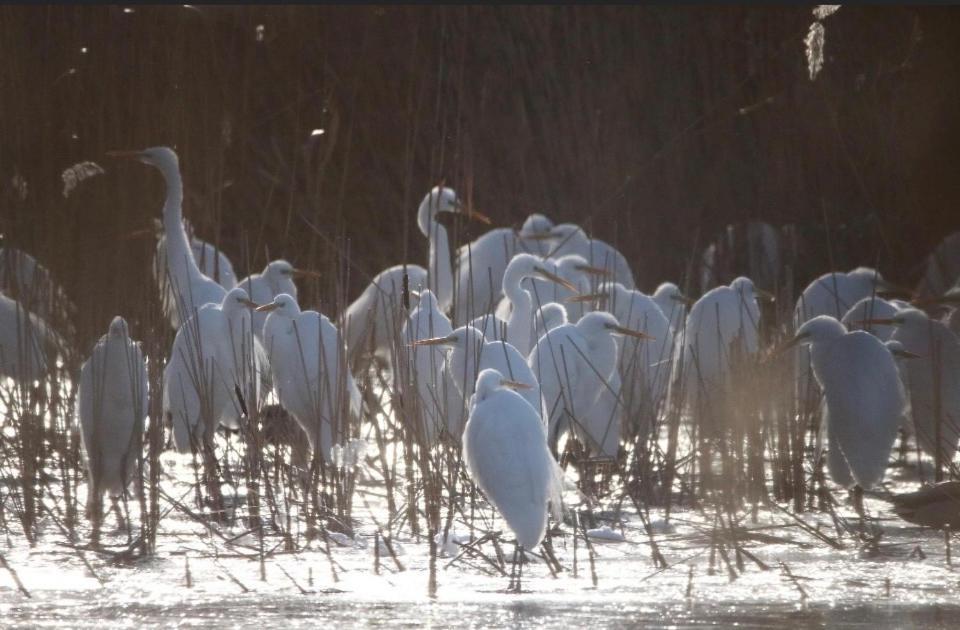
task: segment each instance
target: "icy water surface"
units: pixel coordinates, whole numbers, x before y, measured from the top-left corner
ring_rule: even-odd
[[[240,526],[211,535],[204,527],[174,510],[163,521],[158,557],[119,567],[89,549],[82,553],[96,571],[96,578],[85,567],[76,550],[64,544],[54,522],[44,521],[44,540],[32,550],[22,540],[8,539],[0,548],[31,596],[20,594],[8,572],[0,570],[0,623],[5,627],[273,627],[355,626],[438,627],[538,626],[551,627],[670,627],[733,626],[749,627],[960,628],[960,573],[948,567],[942,534],[900,522],[880,498],[868,498],[867,507],[885,533],[874,548],[867,547],[848,534],[837,538],[844,548],[836,550],[782,511],[760,511],[756,524],[744,518],[741,544],[757,561],[726,547],[711,559],[709,519],[693,511],[674,512],[669,526],[656,511],[651,511],[655,539],[669,566],[659,569],[652,563],[649,539],[636,514],[625,514],[624,542],[595,542],[595,587],[586,548],[580,539],[574,578],[574,549],[569,524],[553,543],[563,569],[555,579],[541,560],[526,565],[523,595],[502,593],[508,581],[482,559],[452,561],[451,554],[438,559],[438,598],[427,598],[429,548],[426,539],[399,538],[397,554],[402,572],[385,552],[381,556],[378,576],[374,571],[372,510],[379,511],[375,481],[357,494],[355,517],[363,523],[354,539],[331,543],[332,566],[318,541],[307,552],[267,554],[262,581],[257,540]],[[192,474],[183,459],[164,455],[171,486],[183,490]],[[806,512],[803,522],[832,539],[839,537],[829,515]],[[893,490],[916,486],[908,468],[891,470]],[[115,531],[105,542],[122,545],[126,538]],[[612,512],[598,510],[600,522],[612,522]],[[466,525],[455,523],[455,533],[467,537]],[[487,543],[482,549],[493,558],[495,550]],[[186,566],[189,561],[191,585],[187,587]],[[266,539],[268,550],[279,541]]]

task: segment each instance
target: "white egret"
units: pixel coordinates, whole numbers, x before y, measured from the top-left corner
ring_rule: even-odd
[[[674,338],[669,321],[653,299],[639,291],[627,289],[618,283],[605,283],[600,286],[600,292],[593,297],[599,299],[602,307],[613,314],[624,327],[645,333],[652,337],[653,341],[642,341],[637,339],[617,338],[618,356],[618,371],[620,376],[625,416],[629,421],[622,426],[626,434],[637,434],[646,437],[646,430],[650,428],[652,420],[660,410],[668,389],[672,363]]]
[[[22,384],[28,384],[43,377],[54,365],[54,361],[57,351],[65,351],[66,344],[47,322],[24,307],[20,302],[0,293],[0,376],[9,377]]]
[[[436,298],[430,290],[423,290],[420,295],[419,304],[411,313],[402,330],[402,336],[409,349],[409,373],[405,380],[407,384],[406,395],[408,401],[415,396],[417,400],[416,407],[423,422],[422,433],[418,431],[427,446],[435,443],[438,436],[447,425],[446,419],[449,414],[464,414],[464,400],[445,368],[446,360],[444,351],[433,345],[415,345],[417,341],[450,336],[453,331],[450,321],[439,308]]]
[[[727,286],[716,287],[702,296],[692,307],[687,318],[682,343],[678,345],[678,353],[683,359],[675,368],[681,370],[683,393],[689,408],[716,413],[721,399],[715,398],[728,391],[730,371],[735,368],[739,360],[755,355],[759,347],[760,310],[756,298],[770,295],[755,288],[751,280],[741,276]]]
[[[548,447],[545,428],[538,413],[515,389],[529,389],[532,384],[507,378],[496,369],[484,369],[478,376],[470,406],[470,414],[463,435],[463,457],[472,479],[504,519],[516,536],[519,549],[515,556],[520,561],[522,574],[523,550],[533,550],[542,542],[546,533],[549,505],[556,519],[560,518],[562,474]],[[515,581],[515,590],[520,591],[520,577]]]
[[[429,270],[417,265],[403,264],[391,267],[379,273],[356,300],[347,307],[343,317],[350,364],[356,371],[360,357],[371,351],[375,357],[390,363],[391,342],[400,326],[395,325],[401,311],[401,298],[404,274],[408,279],[408,286],[411,291],[430,289],[437,298],[441,309],[448,310],[453,298],[453,283],[448,236],[446,230],[437,219],[438,212],[465,213],[468,217],[489,223],[489,219],[480,213],[465,210],[453,189],[434,187],[420,203],[417,219],[419,229],[429,242]]]
[[[684,295],[676,284],[669,282],[664,282],[659,285],[651,297],[657,304],[670,322],[672,331],[676,334],[681,330],[685,322],[687,313],[687,308],[694,302]]]
[[[13,299],[18,301],[28,310],[65,333],[71,338],[75,337],[74,319],[76,315],[76,308],[64,289],[49,270],[33,256],[19,249],[11,247],[0,247],[0,291]]]
[[[636,288],[631,269],[624,256],[616,249],[607,243],[597,239],[590,238],[580,226],[568,223],[554,226],[548,234],[554,247],[547,257],[555,259],[570,254],[579,254],[593,267],[601,268],[608,271],[612,280],[620,283],[630,289]]]
[[[916,288],[916,294],[922,299],[934,298],[943,294],[956,284],[960,276],[960,232],[953,232],[945,237],[926,258],[924,273]]]
[[[175,444],[181,452],[189,452],[191,447],[209,443],[218,424],[236,428],[245,406],[259,402],[264,355],[251,331],[250,309],[257,307],[240,286],[227,292],[220,304],[205,304],[181,326],[175,337],[170,359],[164,371],[163,388],[163,412],[172,424]]]
[[[415,346],[444,346],[449,353],[446,358],[446,369],[449,376],[462,395],[463,401],[468,401],[473,393],[478,374],[485,369],[495,369],[513,380],[535,385],[537,381],[524,356],[512,345],[502,340],[486,340],[481,331],[469,325],[456,328],[450,335],[413,342]],[[456,440],[462,436],[464,418],[461,414],[447,413],[447,430]],[[541,409],[541,400],[539,391],[535,388],[525,389],[519,393],[539,414]]]
[[[271,302],[277,295],[286,294],[297,300],[297,289],[294,278],[320,277],[318,273],[295,268],[288,261],[280,259],[269,263],[261,273],[251,275],[240,281],[239,285],[246,290],[251,300],[259,304],[266,304]],[[253,311],[252,316],[253,333],[262,340],[263,325],[267,315],[261,312]]]
[[[898,312],[893,318],[872,320],[871,324],[896,326],[891,339],[901,343],[905,351],[919,356],[906,363],[906,381],[917,442],[923,451],[935,458],[938,468],[948,465],[953,459],[960,441],[960,341],[943,323],[930,318],[922,311],[915,309],[906,309]]]
[[[819,315],[828,315],[839,319],[861,299],[873,296],[878,291],[890,287],[875,268],[859,267],[847,273],[839,272],[832,272],[821,275],[807,286],[798,299],[794,309],[793,320],[795,329],[810,319]]]
[[[506,303],[510,308],[498,309],[501,314],[496,318],[502,320],[506,331],[506,339],[526,357],[536,340],[534,336],[534,313],[539,306],[538,299],[543,303],[556,301],[538,294],[534,296],[529,289],[523,288],[522,283],[525,279],[538,277],[559,285],[574,295],[578,293],[577,287],[558,275],[554,263],[543,260],[531,254],[517,254],[510,262],[503,276],[502,287]],[[477,326],[480,322],[474,320],[473,324]],[[489,318],[482,318],[485,323]],[[533,292],[538,290],[532,286]]]
[[[616,457],[620,438],[619,375],[617,368],[617,345],[613,335],[627,335],[640,339],[649,339],[650,335],[621,326],[615,316],[607,312],[595,311],[585,315],[575,324],[567,324],[550,330],[537,343],[527,360],[539,384],[548,422],[550,447],[555,450],[561,433],[570,426],[583,444],[592,454],[610,458]]]
[[[547,235],[554,223],[543,214],[530,214],[518,232],[511,228],[496,228],[488,231],[471,243],[460,247],[456,253],[456,296],[454,314],[457,321],[465,322],[493,311],[502,294],[502,278],[510,261],[517,253],[529,253],[543,257],[550,249],[549,242],[536,237]]]
[[[534,324],[535,336],[538,339],[551,330],[568,323],[567,312],[563,305],[555,303],[548,303],[542,305],[540,309],[536,311]]]
[[[349,415],[359,416],[362,402],[360,392],[346,365],[346,352],[343,339],[339,331],[326,316],[312,310],[301,311],[295,299],[287,294],[280,294],[270,303],[258,307],[258,311],[269,313],[264,325],[263,335],[273,381],[273,388],[281,405],[291,414],[306,434],[312,451],[325,460],[330,457],[331,447],[344,441],[349,435]]]
[[[843,316],[841,321],[848,330],[866,330],[883,341],[889,340],[894,331],[894,326],[880,325],[871,326],[864,323],[869,320],[876,319],[885,319],[893,317],[899,308],[891,302],[876,296],[868,296],[855,303]]]
[[[568,254],[557,258],[545,261],[545,265],[552,262],[552,271],[569,283],[569,285],[563,285],[536,277],[524,280],[537,304],[556,303],[562,305],[567,312],[567,320],[575,324],[581,316],[590,310],[589,302],[569,300],[573,295],[593,293],[598,287],[596,279],[601,280],[611,275],[607,270],[590,265],[580,254]],[[498,307],[498,315],[502,314]],[[576,287],[575,292],[570,286]],[[505,301],[501,300],[501,307]]]
[[[148,412],[148,397],[146,365],[139,343],[130,338],[127,322],[118,315],[111,322],[107,333],[96,343],[90,356],[81,368],[77,407],[88,474],[88,516],[93,520],[95,538],[103,515],[102,495],[106,494],[114,501],[123,495],[137,467],[144,422]]]
[[[833,317],[822,315],[804,322],[788,345],[809,344],[814,375],[823,390],[826,402],[829,449],[840,451],[833,456],[830,468],[845,485],[855,485],[855,503],[860,514],[862,490],[872,488],[882,481],[905,406],[905,398],[893,356],[884,344],[874,336],[862,331],[847,332],[843,325]]]
[[[107,154],[116,157],[135,158],[158,169],[166,182],[166,197],[163,208],[162,218],[165,242],[166,258],[162,263],[166,270],[166,295],[162,294],[161,299],[172,326],[177,329],[197,310],[206,304],[221,304],[227,292],[225,288],[207,276],[199,269],[185,231],[182,218],[183,187],[177,154],[168,147],[161,146],[138,151],[112,151]]]

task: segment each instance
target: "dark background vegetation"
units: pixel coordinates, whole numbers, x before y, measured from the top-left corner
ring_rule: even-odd
[[[960,10],[952,8],[845,7],[826,20],[826,61],[818,79],[809,80],[802,41],[813,19],[809,7],[224,7],[5,7],[0,8],[0,224],[6,240],[36,255],[64,280],[94,332],[154,289],[149,270],[152,238],[121,238],[159,218],[163,192],[159,176],[140,164],[117,164],[104,156],[105,150],[169,144],[179,151],[187,189],[185,212],[200,236],[223,247],[242,275],[281,255],[300,266],[331,269],[330,280],[305,291],[310,306],[340,285],[338,304],[357,295],[366,277],[403,259],[425,261],[425,241],[415,227],[415,204],[441,178],[501,224],[518,224],[532,210],[584,225],[625,251],[641,288],[682,277],[694,252],[728,223],[760,217],[776,225],[794,222],[804,236],[804,279],[829,268],[876,263],[893,280],[913,281],[922,257],[958,222],[960,113]],[[94,160],[108,170],[64,198],[59,173],[80,160]],[[10,184],[16,173],[28,182],[29,194],[21,200]]]

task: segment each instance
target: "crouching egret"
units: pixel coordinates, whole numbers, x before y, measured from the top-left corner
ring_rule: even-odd
[[[527,360],[539,385],[548,422],[550,448],[555,451],[560,434],[570,426],[578,438],[593,455],[609,458],[616,458],[620,434],[620,409],[619,374],[617,370],[617,344],[612,335],[626,335],[641,339],[650,339],[650,335],[623,327],[613,315],[607,312],[595,311],[585,315],[575,324],[566,324],[550,330],[538,342]]]
[[[250,312],[257,304],[250,301],[244,288],[236,287],[227,293],[219,304],[205,304],[181,326],[175,337],[170,359],[164,371],[163,386],[163,412],[172,424],[175,444],[180,452],[189,452],[192,446],[210,445],[218,423],[237,428],[239,419],[244,413],[244,405],[259,402],[260,375],[264,369],[262,351],[252,334]]]
[[[140,344],[130,338],[127,322],[118,315],[111,322],[107,333],[100,338],[86,362],[82,365],[77,403],[82,443],[85,452],[88,475],[88,489],[87,512],[93,523],[93,536],[96,541],[103,515],[102,495],[107,494],[114,502],[123,495],[137,468],[144,422],[148,412],[148,399],[146,367]]]
[[[872,325],[892,325],[896,328],[890,339],[900,342],[906,351],[918,356],[906,364],[906,380],[917,442],[924,452],[935,458],[938,480],[943,468],[952,461],[960,441],[960,341],[942,322],[931,319],[922,311],[910,308],[899,311],[892,318],[868,320]]]
[[[828,418],[827,431],[830,450],[836,449],[843,460],[835,459],[831,468],[845,485],[854,485],[856,509],[862,515],[862,490],[872,488],[882,481],[905,407],[905,398],[893,355],[879,339],[863,331],[847,332],[844,326],[833,317],[822,315],[803,323],[787,346],[810,344],[813,373],[824,393]],[[850,474],[850,479],[845,478],[846,469]]]
[[[407,276],[409,289],[417,291],[428,289],[433,291],[442,310],[449,310],[453,297],[453,283],[447,230],[436,218],[439,212],[462,213],[469,217],[488,223],[489,219],[478,212],[466,210],[458,199],[455,191],[449,188],[434,187],[420,203],[417,217],[418,227],[429,243],[428,270],[418,265],[402,264],[391,267],[377,274],[359,297],[346,308],[343,318],[350,365],[357,372],[361,358],[370,352],[377,358],[390,363],[391,343],[400,327],[397,321],[402,309],[400,296],[404,285],[403,277]]]
[[[277,295],[284,294],[297,298],[297,288],[294,282],[294,278],[320,277],[317,272],[309,271],[295,268],[288,261],[280,259],[270,262],[261,273],[251,275],[241,281],[238,285],[246,290],[251,300],[259,304],[266,304],[271,302]],[[261,341],[263,326],[267,315],[261,312],[253,311],[252,316],[252,324],[254,333]]]
[[[735,369],[739,361],[756,354],[759,346],[760,309],[757,303],[757,296],[772,297],[755,288],[751,280],[741,276],[727,286],[716,287],[705,294],[690,309],[681,346],[678,352],[682,354],[682,363],[675,368],[681,370],[683,392],[689,408],[696,409],[701,418],[720,413],[723,397],[729,388],[731,372]]]
[[[161,261],[167,281],[162,284],[161,302],[174,329],[178,329],[198,309],[207,304],[222,304],[227,290],[202,272],[197,264],[182,221],[183,186],[177,154],[168,147],[160,146],[138,151],[110,151],[108,155],[121,158],[133,158],[156,168],[161,172],[166,184],[166,195],[162,215],[166,253],[165,260]]]
[[[312,451],[326,461],[334,444],[343,442],[349,435],[349,415],[359,416],[361,409],[361,395],[352,376],[346,368],[346,352],[342,336],[326,316],[312,310],[301,311],[295,299],[287,294],[280,294],[270,303],[258,307],[258,312],[269,313],[264,324],[263,336],[275,392],[281,405],[291,414],[306,434]]]
[[[31,312],[18,301],[0,293],[0,377],[9,377],[22,384],[28,384],[43,377],[53,366],[57,350],[65,351],[67,345],[45,320]]]
[[[405,390],[408,401],[416,396],[416,407],[423,425],[418,433],[425,445],[432,445],[446,425],[448,414],[462,415],[464,408],[463,398],[445,369],[446,363],[445,353],[439,347],[415,343],[423,340],[449,336],[453,331],[450,321],[439,309],[436,298],[430,290],[423,290],[420,295],[419,304],[411,313],[402,331],[403,338],[410,348],[409,355],[409,375],[402,377],[407,386]]]
[[[523,355],[512,345],[502,340],[487,340],[480,330],[468,325],[457,328],[449,336],[424,339],[413,342],[413,346],[444,346],[449,352],[446,358],[446,370],[449,377],[461,393],[463,401],[468,401],[473,393],[478,374],[485,369],[494,369],[512,380],[534,385],[533,388],[520,390],[520,394],[540,415],[541,411],[541,401],[540,394],[536,387],[537,380]],[[448,410],[447,423],[447,431],[456,439],[460,440],[463,430],[463,414]]]
[[[519,558],[520,570],[515,581],[511,580],[511,587],[519,593],[524,549],[533,550],[543,541],[546,532],[549,504],[556,519],[560,519],[561,499],[561,472],[548,447],[545,428],[538,413],[516,390],[530,389],[532,384],[509,380],[496,369],[484,369],[478,376],[470,406],[470,414],[463,434],[463,457],[472,479],[504,519],[516,536],[518,547],[514,562]]]
[[[517,233],[512,228],[496,228],[488,231],[471,243],[460,247],[456,255],[456,297],[454,314],[457,320],[465,322],[492,311],[500,299],[503,276],[510,261],[517,253],[529,253],[543,257],[549,250],[549,242],[538,237],[547,235],[554,224],[550,219],[541,214],[531,214]]]

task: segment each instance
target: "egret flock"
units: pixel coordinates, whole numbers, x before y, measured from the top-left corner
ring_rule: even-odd
[[[549,514],[562,523],[562,495],[569,462],[625,465],[638,445],[657,444],[666,416],[696,427],[704,441],[720,439],[736,425],[743,370],[758,369],[793,375],[787,387],[791,417],[809,417],[819,438],[816,456],[838,486],[852,489],[855,508],[862,513],[862,494],[880,487],[901,430],[940,471],[951,471],[960,440],[960,341],[950,323],[960,289],[950,290],[957,278],[936,278],[936,293],[921,294],[892,285],[871,267],[825,274],[808,283],[783,325],[764,319],[785,297],[778,287],[740,275],[727,285],[707,286],[695,301],[670,281],[648,294],[638,289],[628,257],[573,223],[555,223],[543,214],[530,214],[518,229],[497,227],[454,249],[442,214],[489,224],[491,219],[465,204],[451,187],[436,186],[421,199],[415,219],[429,251],[425,266],[406,261],[381,271],[341,313],[302,310],[296,280],[325,276],[276,259],[248,278],[238,279],[226,253],[196,238],[183,216],[183,187],[177,154],[167,146],[141,150],[110,152],[111,157],[135,159],[160,171],[166,186],[153,268],[164,316],[176,333],[167,357],[147,357],[124,318],[116,316],[81,367],[76,408],[88,472],[88,511],[96,527],[103,518],[102,497],[119,500],[132,484],[151,399],[159,398],[163,424],[181,453],[214,452],[218,431],[237,431],[266,404],[279,405],[293,420],[315,460],[327,461],[357,434],[357,427],[391,408],[404,421],[417,449],[425,454],[450,448],[460,454],[471,479],[513,532],[520,552],[537,549],[549,534]],[[69,299],[44,266],[23,251],[0,249],[0,377],[28,386],[56,367],[56,356],[72,352]],[[147,364],[162,359],[162,392],[148,389]],[[397,394],[389,405],[376,405],[374,390],[392,382]],[[33,299],[30,287],[44,284],[49,300]]]

